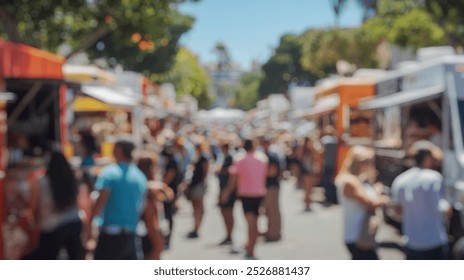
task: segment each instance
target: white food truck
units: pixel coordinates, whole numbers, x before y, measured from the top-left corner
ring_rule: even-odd
[[[453,215],[448,224],[452,245],[464,235],[463,229],[464,215],[464,145],[463,141],[464,105],[464,56],[452,54],[424,59],[419,56],[419,60],[396,70],[391,71],[384,77],[376,82],[375,97],[364,100],[360,105],[360,109],[372,111],[373,132],[373,144],[376,150],[376,165],[379,172],[378,179],[387,186],[391,186],[393,179],[402,172],[411,166],[411,161],[406,152],[411,144],[416,140],[427,139],[440,146],[444,153],[441,171],[445,179],[445,195],[453,207]],[[394,216],[387,215],[389,220],[395,224]]]

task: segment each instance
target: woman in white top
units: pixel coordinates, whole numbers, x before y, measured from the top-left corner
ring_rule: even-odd
[[[380,195],[381,189],[375,190],[373,184],[375,177],[375,172],[373,159],[375,154],[372,149],[362,146],[355,146],[350,149],[339,173],[336,178],[336,183],[338,195],[341,204],[344,210],[344,240],[353,260],[360,260],[367,259],[374,260],[379,258],[376,252],[375,234],[376,230],[375,213],[376,208],[383,206],[387,203],[387,198]]]
[[[39,188],[39,204],[36,210],[37,221],[37,225],[40,229],[40,241],[38,248],[23,259],[43,259],[48,260],[57,259],[59,253],[61,248],[67,249],[68,258],[74,260],[83,258],[83,249],[81,239],[82,224],[77,205],[77,192],[78,188],[77,181],[69,164],[63,154],[57,152],[53,152],[47,170],[46,175],[38,180]]]

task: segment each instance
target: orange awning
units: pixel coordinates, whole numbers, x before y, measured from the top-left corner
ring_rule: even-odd
[[[0,40],[0,78],[19,78],[42,79],[48,79],[63,80],[62,66],[64,62],[64,58],[54,54],[22,44],[13,43]]]

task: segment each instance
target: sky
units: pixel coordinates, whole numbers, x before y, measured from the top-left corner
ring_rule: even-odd
[[[215,61],[213,50],[216,43],[221,42],[225,44],[233,61],[240,64],[244,70],[250,69],[253,59],[263,64],[269,59],[273,48],[278,46],[279,38],[286,33],[300,34],[310,28],[326,28],[335,26],[335,16],[330,4],[332,0],[202,0],[196,3],[185,3],[178,6],[181,12],[195,17],[195,22],[191,30],[183,36],[181,43],[200,57],[200,61],[204,64]],[[352,27],[359,26],[362,21],[362,12],[356,1],[350,0],[340,16],[340,27]]]

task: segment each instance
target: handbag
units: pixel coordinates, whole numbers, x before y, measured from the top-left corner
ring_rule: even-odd
[[[374,213],[367,213],[365,216],[361,225],[361,232],[358,241],[356,242],[356,246],[361,249],[367,250],[372,249],[376,249],[377,245],[375,238],[377,230],[376,217]]]

